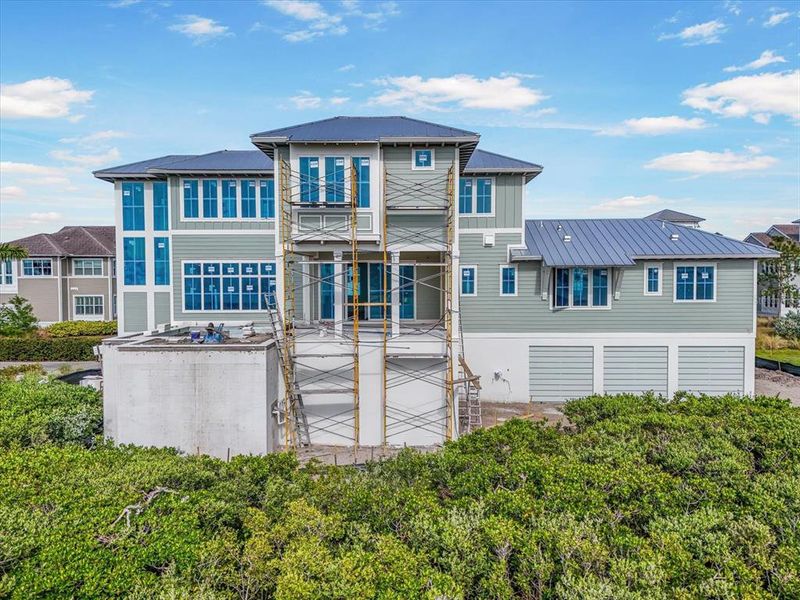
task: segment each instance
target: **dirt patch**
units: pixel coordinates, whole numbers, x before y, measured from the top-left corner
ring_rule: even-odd
[[[800,406],[800,378],[779,371],[775,371],[759,368],[755,368],[755,391],[757,395],[776,396],[789,399],[794,406]]]
[[[569,422],[560,410],[564,404],[535,402],[524,403],[490,402],[481,401],[481,414],[484,428],[499,425],[512,418],[517,417],[527,418],[535,420],[545,421],[552,425],[569,425]]]

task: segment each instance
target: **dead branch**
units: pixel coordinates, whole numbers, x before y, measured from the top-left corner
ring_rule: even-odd
[[[173,490],[162,487],[158,487],[145,494],[143,501],[139,503],[129,505],[124,508],[120,514],[110,526],[113,527],[124,517],[126,521],[126,527],[130,529],[130,521],[131,515],[140,515],[148,505],[157,497],[163,493],[177,493]]]

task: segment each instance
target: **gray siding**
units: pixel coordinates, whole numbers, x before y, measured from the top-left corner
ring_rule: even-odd
[[[389,215],[387,223],[388,241],[390,245],[396,245],[400,247],[412,245],[422,245],[432,249],[439,249],[446,240],[446,220],[444,214],[400,214],[394,213]]]
[[[620,285],[620,300],[610,299],[611,309],[551,311],[549,300],[541,300],[541,268],[538,262],[518,263],[518,296],[502,298],[499,294],[499,265],[507,261],[507,244],[519,244],[519,236],[512,234],[497,234],[495,248],[483,248],[481,235],[461,234],[460,243],[462,265],[478,265],[477,284],[478,296],[461,298],[463,328],[466,333],[517,332],[597,333],[610,332],[726,332],[751,333],[753,328],[753,260],[717,260],[717,301],[706,303],[677,303],[673,301],[673,262],[663,261],[663,296],[645,296],[643,292],[644,280],[643,263],[623,269]]]
[[[436,320],[440,319],[442,315],[441,304],[441,267],[433,266],[420,266],[415,268],[416,285],[415,292],[415,317],[419,320]]]
[[[237,230],[246,231],[275,230],[275,220],[256,219],[248,221],[226,221],[222,220],[206,221],[181,221],[182,209],[182,195],[180,186],[181,178],[177,177],[169,177],[169,183],[170,217],[171,229],[176,231],[187,230]],[[198,191],[201,214],[202,214],[202,177],[190,177],[189,179],[199,179]],[[277,187],[275,191],[276,199],[276,215],[278,210],[278,192]],[[260,200],[257,191],[256,201],[258,207]],[[240,178],[230,177],[234,179],[255,179],[253,178]],[[270,179],[270,177],[260,177],[256,179]],[[240,204],[236,210],[241,210]]]
[[[157,292],[154,294],[155,326],[171,323],[171,317],[170,294],[165,292]]]
[[[147,330],[147,292],[124,292],[123,297],[124,304],[123,311],[123,331],[128,332],[141,332]]]
[[[459,226],[464,229],[475,228],[519,228],[523,227],[522,211],[524,180],[522,175],[497,175],[495,179],[495,204],[494,217],[460,217]]]
[[[744,388],[744,348],[740,346],[726,347],[701,347],[681,346],[678,353],[679,371],[678,389],[684,391],[715,395],[729,393],[742,393]]]
[[[593,391],[593,347],[530,346],[529,357],[530,395],[533,401],[554,401],[559,402],[591,395]]]
[[[172,237],[173,301],[175,321],[204,321],[224,319],[240,321],[263,320],[266,315],[261,311],[243,312],[230,312],[220,311],[183,313],[183,279],[182,262],[187,260],[210,261],[236,260],[275,261],[274,235],[248,234],[236,235],[228,234],[216,235],[211,233],[207,235],[176,235]]]
[[[454,147],[431,146],[434,152],[434,170],[412,170],[412,149],[408,146],[393,147],[385,146],[382,149],[384,166],[387,174],[385,191],[387,199],[391,206],[410,206],[443,205],[447,196],[447,174],[449,169],[454,164],[456,152]]]
[[[58,277],[19,277],[17,295],[29,301],[34,309],[34,313],[41,322],[54,322],[59,321],[59,302],[63,300],[59,296]],[[54,270],[58,268],[58,260],[53,258],[53,266]],[[15,294],[3,295],[10,299]],[[65,318],[67,313],[64,313]]]
[[[668,380],[668,350],[667,346],[657,347],[623,347],[605,346],[604,351],[604,386],[606,394],[614,394],[633,393],[638,394],[650,391],[666,396]]]

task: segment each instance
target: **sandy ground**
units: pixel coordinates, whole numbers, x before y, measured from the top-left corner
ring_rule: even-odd
[[[796,406],[800,406],[800,378],[784,373],[777,371],[772,371],[767,369],[755,368],[755,391],[757,395],[778,396],[782,398],[787,398]]]

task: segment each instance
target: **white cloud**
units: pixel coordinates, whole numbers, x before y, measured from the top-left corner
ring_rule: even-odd
[[[141,3],[142,0],[117,0],[109,3],[109,7],[114,8],[124,8]]]
[[[50,152],[50,156],[58,160],[86,167],[107,165],[108,163],[119,160],[120,154],[117,148],[112,148],[105,152],[92,154],[77,154],[68,150],[55,150]]]
[[[672,39],[679,39],[683,41],[684,45],[689,46],[713,44],[720,42],[720,35],[726,31],[726,25],[721,20],[713,20],[707,22],[690,26],[685,28],[679,32],[672,34],[662,34],[658,39],[660,41]]]
[[[730,13],[739,16],[742,11],[741,6],[742,2],[738,0],[725,0],[724,4],[724,8]]]
[[[666,116],[664,117],[647,117],[626,120],[621,124],[600,130],[597,134],[612,136],[641,135],[649,135],[649,136],[670,134],[685,131],[702,129],[708,126],[702,118],[692,118],[688,119],[676,116]]]
[[[356,68],[354,64],[347,64],[342,66],[337,69],[338,72],[348,72],[353,70]]]
[[[760,154],[759,148],[749,147],[746,152],[738,154],[728,150],[721,152],[695,151],[663,155],[645,164],[646,169],[688,173],[696,175],[728,173],[735,173],[745,171],[754,171],[767,169],[773,166],[778,162],[776,158]]]
[[[714,84],[702,84],[684,91],[682,104],[701,110],[706,110],[725,117],[742,117],[751,116],[756,122],[767,123],[773,115],[783,115],[796,119],[800,118],[800,69],[792,72],[776,73],[768,73],[746,76],[741,76]]]
[[[619,211],[653,205],[657,204],[661,205],[667,202],[656,195],[649,195],[639,196],[629,195],[620,197],[615,199],[602,202],[590,208],[604,212],[611,211]]]
[[[344,35],[350,30],[344,21],[345,17],[352,19],[360,19],[366,29],[380,30],[382,25],[390,18],[399,14],[398,4],[392,1],[370,2],[365,9],[358,0],[345,0],[340,3],[342,10],[338,12],[331,12],[319,2],[308,0],[262,0],[264,5],[302,24],[302,28],[291,31],[282,35],[283,39],[294,43],[308,41],[328,35]]]
[[[26,195],[25,191],[22,187],[11,185],[0,187],[0,200],[5,201],[11,199],[16,199],[24,197]]]
[[[295,108],[300,110],[317,108],[322,105],[322,98],[314,95],[308,91],[301,91],[299,94],[290,98]]]
[[[280,12],[285,15],[290,16],[303,21],[313,21],[322,20],[328,17],[328,14],[318,2],[302,0],[265,0],[264,4]]]
[[[65,175],[65,169],[61,167],[48,166],[29,163],[24,163],[9,161],[0,161],[0,178],[4,179],[9,176],[23,176],[46,177],[60,177]]]
[[[60,213],[51,211],[49,212],[35,212],[30,214],[29,220],[34,223],[44,223],[62,220],[64,216]]]
[[[184,15],[180,17],[181,22],[173,25],[169,26],[170,30],[183,34],[193,40],[195,44],[201,44],[221,37],[225,37],[233,35],[227,26],[222,25],[213,19],[202,17],[195,15]]]
[[[76,117],[70,112],[73,105],[83,105],[90,101],[95,91],[76,89],[70,80],[53,77],[46,77],[15,84],[0,84],[0,117],[7,119],[24,118],[51,118]]]
[[[785,58],[776,54],[771,50],[765,50],[758,58],[742,66],[730,66],[723,69],[726,72],[734,72],[748,70],[754,70],[762,68],[771,64],[781,63],[785,63],[787,62]]]
[[[113,130],[104,130],[81,136],[62,138],[58,141],[67,144],[75,144],[83,146],[90,145],[114,139],[118,139],[130,137],[129,133],[123,131]]]
[[[773,12],[767,20],[763,24],[764,27],[773,27],[778,25],[782,23],[791,17],[791,13],[786,11],[782,12]]]
[[[371,104],[385,106],[404,106],[409,110],[445,110],[449,108],[518,110],[535,105],[548,97],[538,90],[524,86],[518,77],[492,77],[485,79],[479,79],[472,75],[459,74],[448,77],[422,79],[419,75],[404,77],[386,77],[375,82],[387,89],[370,99]]]
[[[368,9],[362,9],[362,3],[357,0],[343,0],[342,4],[345,9],[348,16],[354,16],[362,18],[366,29],[380,30],[382,25],[391,17],[398,16],[400,12],[398,3],[394,1],[372,2],[368,3]]]
[[[335,106],[341,105],[347,103],[350,99],[349,97],[335,96],[329,99],[330,104],[334,105]]]

